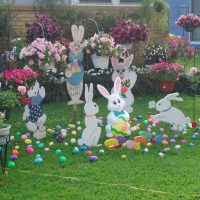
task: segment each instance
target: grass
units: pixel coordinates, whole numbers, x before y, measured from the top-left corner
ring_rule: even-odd
[[[99,157],[99,161],[94,163],[89,163],[87,158],[83,152],[78,155],[71,155],[72,145],[66,147],[62,144],[55,143],[51,148],[50,152],[46,153],[43,149],[38,149],[35,144],[36,140],[33,138],[33,145],[36,153],[29,155],[25,152],[25,146],[20,138],[16,138],[11,146],[19,145],[19,159],[15,162],[17,166],[13,169],[8,169],[5,175],[0,174],[0,200],[24,200],[28,199],[35,200],[44,200],[48,199],[57,200],[63,199],[86,200],[99,200],[106,199],[119,200],[145,199],[143,200],[157,199],[161,200],[176,199],[189,199],[198,198],[200,194],[199,190],[200,180],[200,175],[199,171],[200,165],[200,145],[199,138],[193,141],[190,139],[194,130],[190,129],[187,136],[180,135],[180,139],[185,138],[190,142],[194,142],[194,147],[190,147],[186,145],[179,150],[174,149],[175,144],[170,144],[171,150],[164,158],[160,158],[158,154],[163,148],[160,144],[154,145],[147,154],[140,151],[133,151],[123,148],[111,151],[105,150],[104,154],[99,153],[99,148],[92,149],[93,153]],[[71,108],[64,103],[52,103],[45,105],[45,111],[48,117],[47,127],[51,128],[58,124],[64,127],[68,124],[71,118]],[[139,114],[143,115],[143,120],[148,118],[148,102],[153,99],[157,100],[161,97],[150,96],[145,98],[136,97],[135,101],[134,112],[131,117],[134,117]],[[26,130],[24,125],[21,121],[23,109],[19,107],[13,111],[11,122],[13,136],[18,131],[24,132]],[[184,111],[186,115],[192,117],[192,98],[184,95],[184,102],[173,102],[173,104]],[[100,107],[100,111],[99,116],[105,117],[108,112],[106,109],[106,101],[102,99],[95,100]],[[59,147],[62,151],[61,155],[67,156],[67,162],[65,166],[61,166],[58,160],[60,156],[53,153]],[[41,154],[44,161],[41,165],[33,165],[34,157],[37,153]],[[47,146],[50,141],[54,141],[53,136],[49,135],[42,142]],[[170,126],[162,124],[169,136],[174,136],[168,131]],[[200,99],[197,97],[197,110],[199,115],[200,105]],[[105,139],[105,131],[102,129],[101,144]],[[81,109],[79,108],[78,112],[79,120],[81,120]],[[128,158],[123,160],[120,158],[124,153]],[[69,136],[65,139],[69,142]],[[11,149],[9,148],[9,156]],[[158,127],[155,131],[158,132]],[[142,125],[143,129],[146,127]],[[68,177],[74,177],[75,179]],[[133,186],[137,188],[129,187]]]

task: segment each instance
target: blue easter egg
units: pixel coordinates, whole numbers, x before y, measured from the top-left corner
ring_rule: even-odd
[[[115,136],[115,139],[117,139],[119,143],[126,143],[127,139],[125,137],[121,136]]]
[[[142,115],[138,115],[136,118],[139,120],[142,119]]]
[[[91,156],[89,159],[90,162],[93,162],[98,161],[98,157],[96,156]]]
[[[18,156],[14,155],[12,155],[8,158],[13,161],[18,159]]]
[[[162,137],[164,136],[158,135],[157,134],[154,138],[154,140],[156,143],[160,143],[164,140],[166,139]]]
[[[170,148],[164,148],[163,151],[163,153],[166,153],[170,151]]]
[[[81,145],[79,149],[82,151],[83,151],[87,150],[87,146],[83,145],[82,146]]]
[[[188,146],[193,147],[195,145],[193,143],[189,143]]]
[[[196,139],[196,136],[194,135],[192,135],[191,139],[194,140]]]
[[[43,159],[41,158],[37,158],[34,160],[34,164],[39,164],[43,162]]]
[[[60,134],[58,132],[54,132],[51,134],[55,137],[56,137]]]

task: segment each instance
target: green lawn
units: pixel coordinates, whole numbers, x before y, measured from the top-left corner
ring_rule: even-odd
[[[43,149],[38,149],[35,144],[36,140],[32,140],[35,150],[34,154],[28,155],[25,151],[25,146],[20,138],[17,138],[12,145],[19,145],[19,159],[15,162],[17,166],[13,169],[8,169],[5,175],[0,174],[0,200],[25,200],[30,199],[39,200],[61,200],[59,199],[76,200],[125,200],[142,199],[146,200],[155,199],[171,199],[175,200],[180,199],[187,199],[200,198],[200,193],[199,189],[200,181],[200,137],[193,141],[190,138],[194,131],[191,128],[187,136],[180,135],[180,139],[176,144],[180,144],[181,138],[186,138],[188,142],[193,142],[195,147],[183,146],[179,151],[174,148],[175,144],[169,144],[171,151],[162,158],[157,155],[163,148],[161,144],[153,145],[148,153],[143,152],[144,147],[139,151],[133,151],[123,148],[116,150],[105,150],[104,154],[99,154],[99,149],[104,149],[103,147],[92,149],[95,155],[99,156],[99,161],[95,163],[89,163],[88,158],[82,152],[78,155],[71,155],[72,146],[65,147],[63,143],[61,144],[55,143],[51,148],[50,152],[46,153]],[[58,124],[64,127],[69,123],[71,116],[71,108],[65,103],[52,103],[45,105],[45,112],[48,117],[47,127],[51,128]],[[138,96],[135,100],[134,112],[132,118],[139,114],[143,115],[143,119],[139,123],[148,118],[149,107],[147,107],[149,100],[157,100],[161,97],[151,97],[140,98]],[[21,120],[23,108],[17,108],[13,111],[11,122],[13,135],[18,131],[25,132],[25,127]],[[192,98],[188,96],[184,95],[184,102],[173,102],[173,104],[184,111],[186,115],[192,117]],[[106,101],[98,98],[97,102],[101,109],[99,116],[105,117],[107,113],[106,106]],[[34,156],[39,153],[42,155],[44,162],[38,165],[33,164]],[[67,157],[67,162],[64,167],[60,165],[58,160],[61,154]],[[55,140],[50,134],[42,141],[48,148],[48,143]],[[159,127],[164,127],[167,134],[171,137],[175,133],[170,133],[168,125],[161,124]],[[197,98],[197,111],[199,117],[200,115],[200,98]],[[105,139],[105,131],[102,129],[101,144]],[[60,155],[56,155],[54,151],[59,148],[63,151]],[[124,154],[129,157],[123,160],[120,158]],[[79,109],[78,116],[81,121],[81,110]],[[68,143],[70,139],[69,135],[66,139]],[[158,127],[153,130],[158,133]],[[141,126],[145,129],[145,125]]]

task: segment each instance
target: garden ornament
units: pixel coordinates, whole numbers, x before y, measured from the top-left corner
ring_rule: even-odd
[[[131,55],[123,60],[125,61],[123,62],[118,62],[118,59],[113,57],[111,59],[112,65],[114,69],[112,76],[113,83],[115,81],[117,77],[120,77],[121,79],[122,88],[121,89],[120,94],[122,98],[125,102],[125,110],[129,113],[131,113],[133,110],[132,106],[134,102],[134,97],[131,90],[135,84],[135,83],[137,79],[137,75],[134,71],[130,71],[129,68],[131,64],[133,59],[133,55]]]
[[[27,129],[34,132],[33,137],[38,138],[36,139],[41,139],[45,137],[46,137],[46,129],[44,125],[44,124],[46,121],[46,116],[43,112],[42,107],[42,100],[44,99],[45,95],[45,89],[42,85],[41,87],[37,81],[36,81],[35,85],[30,88],[27,93],[28,96],[27,105],[25,106],[25,110],[23,115],[23,119],[26,123],[26,125]]]
[[[183,99],[179,97],[179,93],[172,93],[170,94],[169,94],[162,99],[156,103],[153,101],[149,102],[149,108],[155,108],[159,113],[152,116],[153,122],[154,124],[159,122],[162,121],[171,124],[172,128],[170,128],[174,131],[183,131],[186,124],[190,123],[190,118],[185,116],[182,111],[176,108],[171,106],[171,102],[172,100],[177,101],[183,101]]]
[[[71,30],[73,38],[74,41],[70,43],[69,48],[70,49],[69,58],[70,63],[67,66],[67,68],[65,72],[65,76],[67,77],[67,89],[69,94],[71,98],[71,101],[68,102],[68,105],[80,104],[84,102],[80,100],[83,88],[83,81],[84,71],[82,63],[83,61],[83,49],[84,45],[82,42],[82,41],[84,34],[84,28],[83,26],[79,26],[79,29],[76,25],[72,25]]]
[[[100,121],[95,115],[99,112],[99,108],[97,104],[93,102],[93,85],[91,82],[89,89],[86,83],[85,86],[85,102],[84,110],[86,115],[85,118],[85,127],[86,127],[83,131],[81,138],[81,139],[78,140],[78,143],[81,147],[81,145],[85,145],[89,147],[97,146],[101,133],[101,128],[97,126]]]
[[[130,118],[129,114],[128,114],[124,108],[125,108],[125,102],[120,95],[121,91],[121,80],[118,76],[115,80],[114,85],[114,91],[111,95],[102,85],[97,85],[97,87],[99,91],[108,101],[108,109],[110,112],[107,117],[107,121],[106,130],[107,134],[106,136],[110,138],[117,135],[121,136],[125,136],[130,135],[130,125],[128,122]]]

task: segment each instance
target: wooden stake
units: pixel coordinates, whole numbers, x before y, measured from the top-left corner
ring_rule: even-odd
[[[77,120],[77,104],[73,104],[73,116],[72,120],[73,124],[76,124]]]

